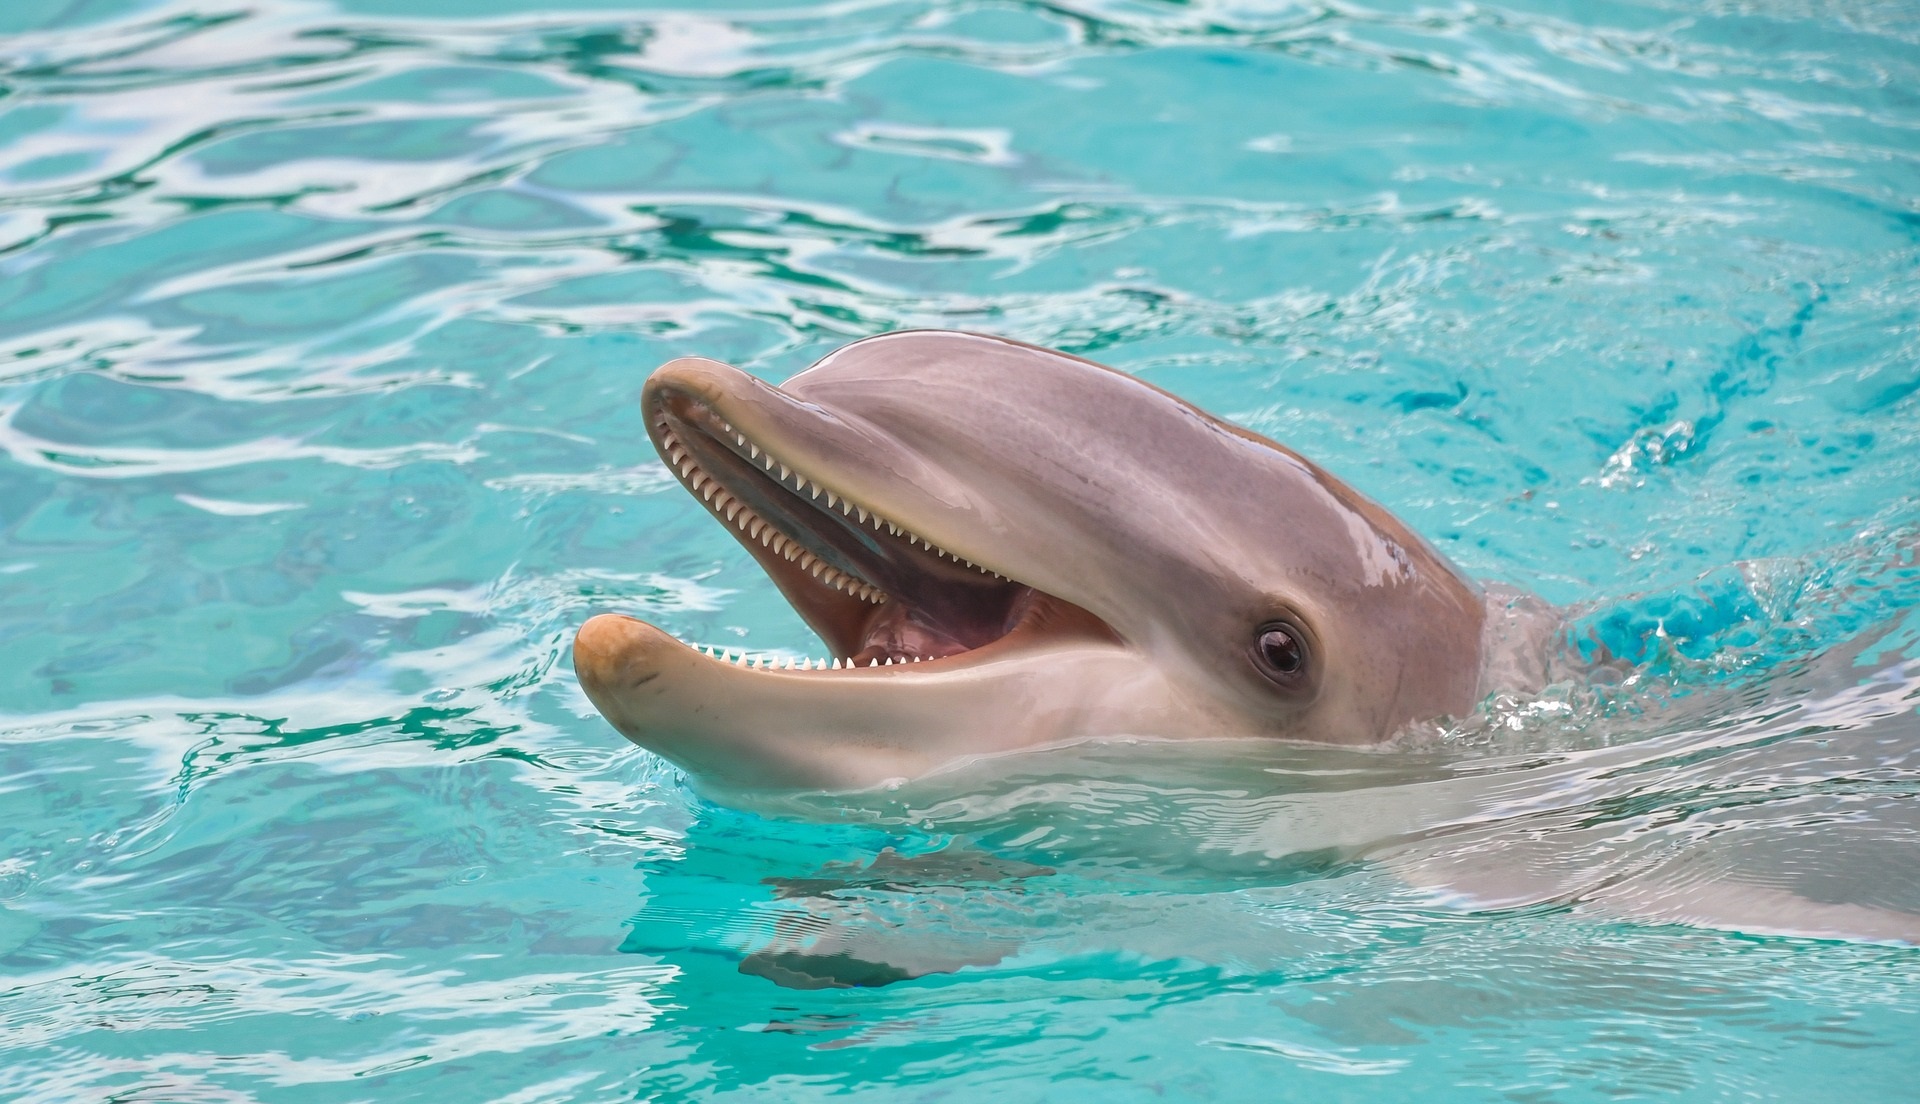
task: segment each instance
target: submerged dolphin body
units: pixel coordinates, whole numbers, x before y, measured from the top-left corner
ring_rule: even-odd
[[[1132,377],[1069,355],[989,336],[916,330],[849,344],[777,388],[711,359],[676,359],[652,374],[641,398],[648,434],[673,471],[739,539],[830,649],[833,658],[768,669],[711,657],[629,616],[596,615],[577,633],[574,664],[590,701],[628,738],[723,786],[851,789],[922,775],[973,756],[1100,737],[1261,737],[1344,745],[1378,744],[1417,721],[1468,714],[1490,691],[1538,682],[1554,613],[1525,594],[1478,587],[1391,514],[1302,457]]]

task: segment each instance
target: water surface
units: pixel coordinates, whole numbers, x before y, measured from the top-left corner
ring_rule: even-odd
[[[0,9],[0,1094],[27,1101],[881,1099],[1892,1100],[1913,1091],[1920,957],[1898,942],[1807,938],[1778,921],[1783,898],[1871,915],[1920,910],[1920,21],[1907,3],[1310,4],[1101,0],[702,5],[496,0],[17,0]],[[1627,664],[1514,702],[1397,757],[1111,746],[868,796],[747,809],[715,800],[604,725],[573,682],[566,643],[592,611],[634,612],[693,640],[776,653],[818,650],[768,581],[651,456],[633,404],[646,371],[684,352],[724,358],[775,381],[854,337],[912,325],[979,328],[1101,359],[1288,443],[1399,513],[1474,576],[1520,584],[1574,610],[1574,642]],[[789,934],[797,910],[877,953],[961,969],[877,988],[796,990],[740,970]]]

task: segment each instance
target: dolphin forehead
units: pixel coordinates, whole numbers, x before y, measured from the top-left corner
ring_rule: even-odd
[[[1401,586],[1424,559],[1456,579],[1458,575],[1398,520],[1294,452],[1218,419],[1144,381],[1067,354],[983,335],[924,330],[882,336],[848,345],[787,382],[783,390],[877,429],[921,471],[934,470],[968,492],[966,505],[1075,555],[1082,570],[1105,560],[1154,573],[1163,582],[1205,587],[1270,585],[1290,580],[1321,592]]]

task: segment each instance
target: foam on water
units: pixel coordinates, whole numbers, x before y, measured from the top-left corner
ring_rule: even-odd
[[[809,1099],[852,1092],[948,1099],[1687,1099],[1884,1100],[1911,1094],[1920,961],[1899,927],[1920,905],[1920,23],[1907,3],[1377,5],[1134,0],[551,5],[511,0],[105,0],[0,4],[0,1081],[17,1100]],[[770,583],[652,457],[632,403],[646,370],[697,352],[778,380],[853,337],[911,325],[980,328],[1102,359],[1293,445],[1399,513],[1467,569],[1567,604],[1579,663],[1549,689],[1377,754],[1138,742],[982,762],[873,794],[719,801],[606,727],[572,681],[566,642],[592,611],[630,611],[694,640],[779,654],[817,650]],[[806,954],[839,952],[884,971],[956,970],[870,989],[807,989]]]

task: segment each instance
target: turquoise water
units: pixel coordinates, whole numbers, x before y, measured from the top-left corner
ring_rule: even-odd
[[[1807,938],[1815,905],[1851,921],[1920,911],[1920,18],[1907,3],[1278,4],[1109,0],[686,5],[498,0],[12,0],[0,14],[0,1096],[29,1101],[811,1099],[1012,1100],[1896,1100],[1920,1078],[1920,952],[1894,940]],[[1392,756],[1114,745],[977,769],[890,793],[741,806],[708,796],[595,716],[569,670],[570,633],[593,611],[629,611],[702,642],[816,651],[766,578],[652,458],[633,404],[646,371],[683,352],[722,357],[776,381],[856,336],[914,325],[985,329],[1111,362],[1300,449],[1399,513],[1466,569],[1571,606],[1576,646],[1626,658]],[[740,970],[788,941],[798,912],[875,958],[960,968],[876,988],[796,990]]]

